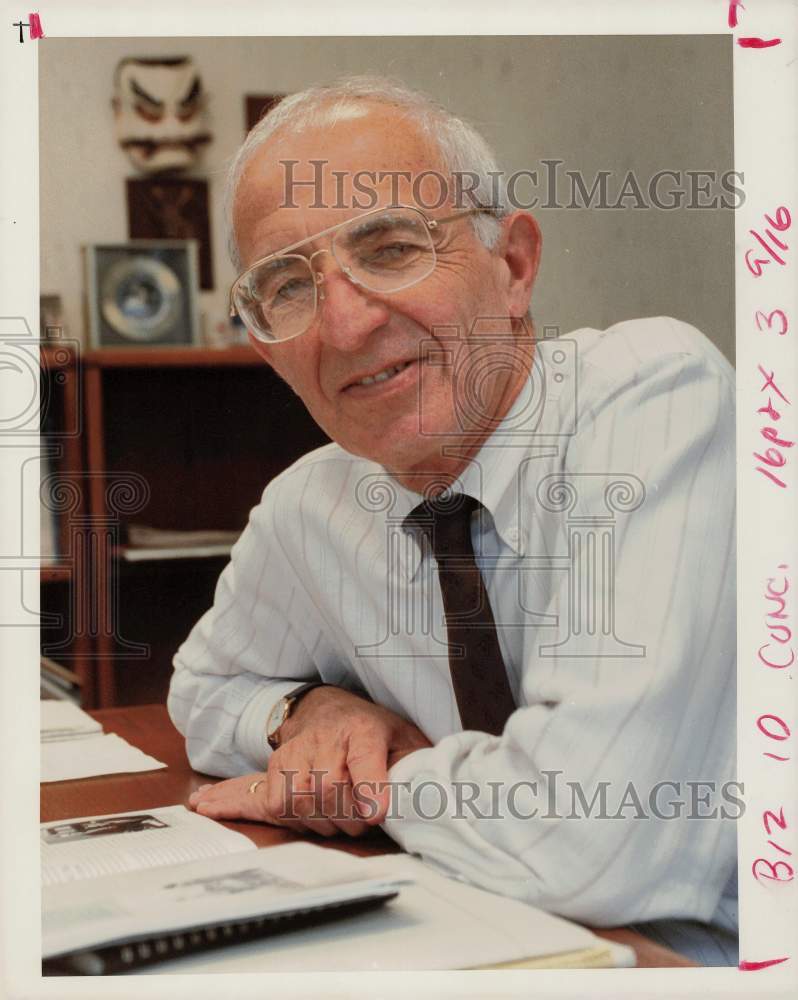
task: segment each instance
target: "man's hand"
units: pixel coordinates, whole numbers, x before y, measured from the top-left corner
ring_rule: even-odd
[[[216,820],[247,820],[287,827],[302,833],[306,828],[297,820],[281,819],[268,813],[266,809],[266,801],[264,792],[266,775],[262,772],[229,779],[212,784],[202,785],[189,796],[188,805],[200,814]],[[249,790],[255,781],[259,782],[253,794]]]
[[[280,729],[281,745],[271,756],[266,774],[245,776],[204,787],[193,794],[188,803],[199,812],[216,819],[253,819],[330,836],[343,832],[356,837],[383,821],[391,801],[387,770],[408,753],[432,745],[419,728],[393,712],[339,688],[325,686],[309,690]],[[247,790],[257,778],[263,779],[252,794]]]
[[[280,729],[280,746],[271,756],[268,767],[267,809],[274,815],[292,819],[298,817],[309,830],[324,835],[332,835],[340,831],[355,837],[383,821],[389,807],[388,769],[408,753],[432,745],[420,729],[392,711],[340,688],[325,686],[308,691]]]

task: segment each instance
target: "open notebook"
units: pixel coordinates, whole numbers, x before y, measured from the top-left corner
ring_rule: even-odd
[[[605,967],[635,963],[631,950],[603,941],[584,928],[514,900],[492,894],[435,873],[417,859],[403,854],[361,858],[305,841],[259,850],[246,838],[180,807],[103,817],[89,817],[41,826],[43,861],[43,954],[46,972],[105,973],[121,971],[185,972],[399,970],[511,967]]]

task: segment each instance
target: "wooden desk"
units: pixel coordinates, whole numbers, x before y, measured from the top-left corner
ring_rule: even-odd
[[[163,704],[93,711],[89,714],[101,722],[106,732],[115,732],[130,743],[168,765],[165,770],[45,784],[41,786],[40,814],[42,822],[58,821],[79,816],[120,812],[186,803],[191,792],[211,779],[192,770],[185,754],[183,737],[174,728]],[[591,928],[598,936],[631,946],[636,953],[638,968],[691,967],[694,963],[626,928],[601,929]],[[322,845],[362,856],[396,852],[399,848],[377,828],[373,833],[363,838],[311,838]],[[245,822],[231,822],[224,825],[244,834],[260,847],[271,846],[296,840],[298,836],[291,831],[265,825]]]

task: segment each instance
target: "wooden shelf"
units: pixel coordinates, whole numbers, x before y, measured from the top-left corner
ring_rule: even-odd
[[[84,365],[100,368],[201,367],[244,367],[261,365],[265,363],[250,345],[241,345],[227,348],[190,348],[180,347],[107,348],[88,351],[83,356]]]
[[[69,565],[49,564],[43,564],[40,569],[40,577],[41,583],[69,582],[71,578],[71,568]]]
[[[49,620],[43,639],[44,653],[71,666],[80,679],[82,706],[129,704],[165,697],[176,649],[212,603],[218,575],[231,556],[193,553],[187,558],[129,561],[123,558],[126,528],[137,521],[163,531],[202,531],[212,525],[219,530],[241,532],[265,485],[310,449],[328,442],[292,390],[248,344],[223,348],[142,346],[81,351],[70,368],[66,353],[58,354],[59,369],[49,372],[58,390],[52,410],[54,435],[79,407],[81,433],[64,437],[64,459],[57,469],[77,484],[81,503],[74,515],[82,522],[61,521],[72,532],[60,541],[60,551],[74,551],[74,569],[52,556],[41,568],[42,606]]]

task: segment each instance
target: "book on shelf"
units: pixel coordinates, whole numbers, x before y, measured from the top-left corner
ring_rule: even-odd
[[[228,555],[241,532],[215,529],[201,530],[180,530],[158,529],[136,524],[129,524],[127,530],[127,545],[120,550],[122,559],[129,562],[140,562],[153,560],[199,558]]]
[[[78,677],[73,671],[45,656],[40,657],[40,688],[44,696],[51,701],[71,703],[75,706],[79,706],[81,689]],[[45,720],[43,715],[42,739],[45,739]]]
[[[244,836],[180,806],[42,824],[43,884],[43,954],[45,974],[99,974],[117,972],[270,972],[443,970],[479,968],[576,968],[633,965],[632,950],[601,939],[585,928],[516,900],[493,894],[438,873],[417,859],[403,854],[362,858],[305,841],[258,849]]]

